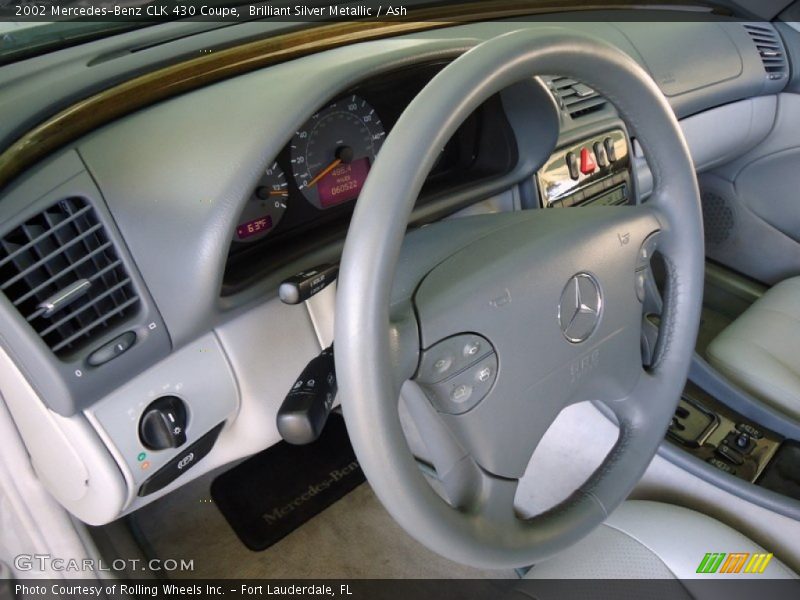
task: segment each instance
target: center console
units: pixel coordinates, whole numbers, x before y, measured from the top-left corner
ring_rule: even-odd
[[[685,390],[668,430],[667,438],[719,470],[754,483],[762,474],[777,451],[782,440],[781,436],[745,419],[718,402],[698,387],[690,383]]]
[[[711,466],[729,475],[800,501],[800,443],[788,439],[740,415],[689,381],[667,432],[667,439]]]
[[[570,207],[590,204],[599,205],[622,205],[635,203],[635,196],[632,189],[631,163],[628,138],[622,129],[614,129],[581,140],[575,143],[559,148],[542,167],[537,174],[537,181],[542,208]]]

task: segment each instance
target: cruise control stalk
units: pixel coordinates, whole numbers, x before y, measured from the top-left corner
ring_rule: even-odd
[[[282,282],[279,287],[279,296],[282,302],[292,305],[299,304],[307,300],[328,286],[336,279],[338,272],[338,265],[334,264],[324,264],[298,273]]]

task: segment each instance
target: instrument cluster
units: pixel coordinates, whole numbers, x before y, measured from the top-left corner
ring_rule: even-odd
[[[315,245],[326,243],[344,235],[355,203],[386,137],[405,108],[424,86],[447,62],[439,61],[404,68],[359,84],[320,108],[297,129],[292,138],[263,172],[231,233],[231,245],[222,294],[233,293],[259,274],[299,255]],[[473,113],[444,147],[423,188],[420,202],[482,179],[503,174],[514,166],[516,148],[499,97],[494,97]]]
[[[260,180],[237,225],[234,240],[240,243],[248,243],[260,240],[276,230],[291,201],[306,201],[319,211],[324,211],[352,201],[357,198],[386,135],[386,131],[376,110],[364,99],[354,94],[333,102],[312,115],[296,132],[289,144],[287,173],[277,159],[268,167]],[[300,192],[291,200],[290,189]]]

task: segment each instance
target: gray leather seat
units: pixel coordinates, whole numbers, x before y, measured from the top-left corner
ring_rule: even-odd
[[[708,348],[708,358],[712,365],[742,388],[781,412],[800,421],[800,276],[782,281],[767,292],[711,342]]]
[[[744,567],[739,574],[698,574],[697,569],[707,553],[770,553],[742,534],[722,523],[700,513],[674,505],[645,501],[627,501],[608,518],[606,522],[586,538],[559,556],[537,565],[527,573],[526,579],[550,580],[563,579],[706,579],[710,577],[792,579],[798,576],[773,556],[762,574],[744,574]],[[530,593],[534,588],[524,585],[521,591]],[[676,597],[673,588],[669,597]],[[692,587],[683,582],[687,590]]]

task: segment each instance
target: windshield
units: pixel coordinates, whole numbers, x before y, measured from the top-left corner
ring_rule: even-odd
[[[314,22],[405,17],[409,6],[445,4],[447,2],[426,0],[406,0],[394,10],[377,2],[348,0],[344,1],[318,0],[272,2],[264,3],[257,0],[0,0],[0,64],[6,63],[101,37],[172,21],[197,21],[207,23],[210,28],[246,21],[263,20],[295,22]],[[472,3],[478,0],[460,0],[459,4]]]
[[[415,18],[419,13],[412,15],[411,11],[439,5],[451,4],[455,15],[468,4],[483,5],[488,9],[491,4],[480,0],[405,0],[400,4],[386,4],[381,1],[355,1],[307,0],[301,3],[296,0],[264,3],[257,0],[0,0],[0,65],[110,35],[163,23],[179,21],[197,21],[205,23],[211,28],[247,21],[261,20],[315,23],[342,21]],[[519,9],[569,10],[569,3],[557,0],[519,2]],[[699,8],[697,0],[672,0],[668,4],[673,7],[679,6],[684,9]],[[662,3],[642,3],[635,0],[613,1],[614,8],[623,5],[655,7]],[[597,8],[602,8],[604,2],[591,2]],[[420,16],[424,20],[431,16]],[[506,7],[513,7],[512,1]]]
[[[148,25],[148,23],[104,22],[4,22],[0,21],[0,64],[4,64],[46,52],[62,48],[79,43]]]

